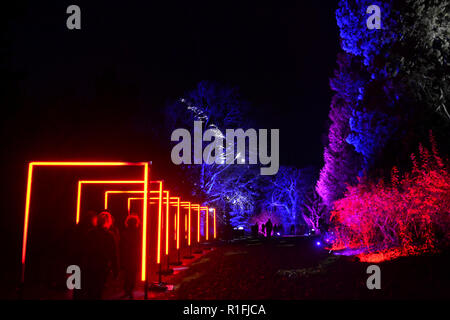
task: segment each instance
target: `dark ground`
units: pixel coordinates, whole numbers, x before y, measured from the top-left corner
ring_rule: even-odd
[[[379,264],[381,271],[381,290],[368,290],[366,286],[367,275],[366,271],[368,264],[358,262],[355,258],[330,255],[326,250],[316,247],[313,241],[307,238],[281,238],[270,241],[248,239],[221,246],[199,259],[187,270],[171,278],[176,289],[165,294],[165,298],[172,299],[434,299],[449,299],[448,255],[413,257],[404,258]]]
[[[381,270],[381,290],[368,290],[365,284],[369,275],[365,273],[369,264],[358,262],[357,258],[333,255],[323,248],[316,246],[314,239],[303,237],[285,237],[270,240],[245,238],[228,243],[220,242],[212,246],[212,250],[204,250],[202,255],[196,254],[194,260],[183,260],[184,265],[172,275],[161,279],[170,285],[171,290],[164,293],[149,293],[149,299],[188,299],[225,300],[242,299],[257,300],[261,299],[280,300],[337,299],[449,299],[448,254],[403,258],[378,264]],[[49,292],[36,288],[29,288],[24,299],[71,299],[71,294],[66,290]],[[120,281],[110,281],[104,295],[105,299],[123,299]],[[134,298],[138,300],[143,299],[143,287],[141,283],[134,293]]]

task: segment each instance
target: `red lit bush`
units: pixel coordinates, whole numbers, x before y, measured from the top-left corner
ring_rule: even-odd
[[[412,166],[411,170],[401,175],[395,166],[392,170],[390,181],[380,180],[376,183],[361,179],[356,186],[349,186],[344,198],[335,202],[334,209],[331,214],[331,218],[335,225],[333,246],[333,250],[348,249],[358,250],[360,261],[375,262],[392,259],[401,256],[414,255],[426,252],[432,252],[449,243],[450,179],[449,170],[437,153],[436,145],[431,137],[432,152],[420,145],[418,156],[411,154]]]

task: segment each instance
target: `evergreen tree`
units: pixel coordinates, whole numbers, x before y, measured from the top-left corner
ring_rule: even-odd
[[[327,206],[331,207],[334,201],[342,197],[346,185],[354,183],[358,174],[374,178],[387,175],[394,165],[403,166],[407,164],[409,155],[427,135],[429,129],[433,129],[438,141],[448,141],[450,117],[448,107],[450,96],[449,68],[450,48],[450,0],[388,0],[382,1],[360,0],[340,0],[336,13],[337,23],[340,29],[341,45],[347,55],[340,54],[338,58],[339,68],[332,82],[332,88],[337,92],[331,103],[329,138],[324,154],[324,163],[317,186],[317,190]],[[381,10],[381,29],[368,29],[366,23],[368,16],[366,9],[371,5],[378,5]]]

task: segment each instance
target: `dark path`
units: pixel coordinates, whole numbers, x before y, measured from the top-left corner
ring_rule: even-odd
[[[189,269],[171,277],[170,282],[175,283],[175,290],[167,293],[160,298],[175,299],[353,299],[426,298],[449,298],[447,286],[449,281],[446,271],[445,257],[413,257],[380,264],[382,272],[382,290],[368,290],[366,286],[367,275],[366,270],[368,264],[359,263],[355,258],[333,256],[323,249],[317,247],[312,239],[302,238],[281,238],[270,241],[258,240],[243,240],[221,246],[200,258],[191,265]]]
[[[176,290],[168,295],[170,298],[183,299],[274,299],[286,296],[287,288],[280,285],[281,277],[276,274],[281,269],[289,269],[314,266],[327,257],[327,253],[315,247],[311,240],[290,238],[268,240],[251,240],[237,241],[232,244],[221,246],[198,261],[178,279],[174,279],[177,284]]]

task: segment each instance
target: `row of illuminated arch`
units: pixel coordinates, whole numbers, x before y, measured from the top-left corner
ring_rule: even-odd
[[[211,208],[197,204],[194,204],[189,201],[182,201],[181,197],[170,196],[170,190],[163,190],[163,181],[153,181],[149,179],[149,162],[30,162],[28,166],[28,172],[24,224],[22,252],[22,282],[24,277],[29,221],[31,201],[33,173],[33,169],[38,166],[143,166],[143,180],[82,180],[78,181],[76,212],[76,223],[78,224],[80,220],[80,216],[82,200],[82,186],[85,184],[142,184],[142,190],[122,191],[124,190],[111,190],[105,191],[104,200],[104,207],[108,210],[108,198],[110,194],[133,194],[140,195],[140,197],[128,197],[128,213],[130,213],[131,201],[142,201],[142,250],[141,279],[146,281],[147,273],[147,249],[148,209],[148,205],[158,204],[157,248],[156,263],[161,264],[161,251],[163,212],[163,206],[165,203],[166,246],[165,244],[166,256],[169,252],[169,212],[170,206],[177,207],[177,213],[174,225],[176,234],[176,247],[178,251],[180,247],[180,209],[188,209],[187,227],[188,237],[188,246],[191,246],[191,210],[197,210],[197,242],[200,242],[200,224],[201,212],[205,210],[206,240],[209,240],[209,214],[213,213],[213,238],[216,239],[216,212],[215,208]],[[157,190],[150,190],[153,183],[158,185]]]

